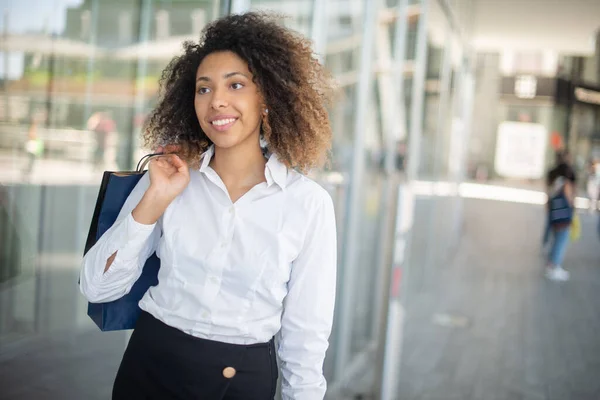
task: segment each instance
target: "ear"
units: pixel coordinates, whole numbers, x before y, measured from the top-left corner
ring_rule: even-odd
[[[267,106],[265,102],[263,101],[261,101],[260,108],[260,114],[263,119],[267,117],[269,111]]]
[[[266,113],[266,111],[269,108],[265,97],[263,93],[259,90],[258,94],[259,96],[260,108],[260,112],[263,117]]]

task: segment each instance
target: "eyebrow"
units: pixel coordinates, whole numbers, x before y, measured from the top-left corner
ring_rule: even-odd
[[[248,76],[241,72],[231,72],[223,75],[223,78],[226,79],[236,75],[240,75],[245,77],[249,79]],[[197,78],[196,82],[201,81],[211,81],[210,77],[202,76]]]

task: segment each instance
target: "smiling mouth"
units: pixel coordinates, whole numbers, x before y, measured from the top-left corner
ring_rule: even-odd
[[[227,130],[229,128],[237,121],[237,118],[227,118],[223,119],[218,119],[211,122],[211,124],[216,130],[221,131]]]

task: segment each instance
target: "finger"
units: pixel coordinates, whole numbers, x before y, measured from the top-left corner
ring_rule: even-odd
[[[174,166],[172,161],[172,157],[170,156],[166,156],[168,157],[162,157],[163,167],[169,169],[171,172],[171,170],[175,170],[177,167]]]
[[[167,162],[163,160],[158,164],[157,165],[154,171],[158,174],[162,176],[169,176],[177,172],[178,170]]]
[[[155,154],[158,153],[163,153],[164,151],[164,150],[163,146],[158,146],[154,152]]]
[[[179,145],[170,144],[165,147],[165,153],[174,153],[178,152],[181,148],[181,146]]]
[[[183,169],[187,168],[187,166],[186,162],[182,160],[179,156],[175,155],[172,155],[170,159],[171,165],[177,169],[177,170],[182,171],[182,167]]]
[[[179,156],[175,154],[170,154],[168,160],[168,162],[176,168],[179,168],[183,162]]]
[[[159,168],[161,168],[162,167],[161,162],[162,161],[158,158],[155,158],[150,161],[150,167]]]
[[[168,168],[172,167],[167,156],[161,156],[156,158],[157,162],[157,165],[162,168]]]

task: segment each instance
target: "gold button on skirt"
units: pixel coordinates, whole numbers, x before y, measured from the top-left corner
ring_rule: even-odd
[[[225,378],[229,379],[233,378],[236,374],[236,372],[235,368],[231,367],[228,367],[224,368],[222,373]]]

